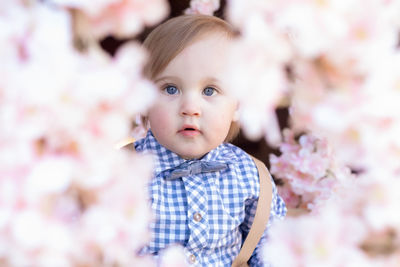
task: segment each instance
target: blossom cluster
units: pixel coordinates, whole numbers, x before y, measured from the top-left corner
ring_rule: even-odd
[[[355,179],[351,175],[351,170],[347,167],[338,163],[333,150],[328,144],[326,139],[319,139],[309,134],[304,134],[299,137],[297,142],[295,139],[294,132],[287,129],[283,130],[284,140],[280,147],[281,156],[277,156],[273,154],[270,155],[270,161],[271,165],[270,172],[274,177],[282,180],[284,185],[279,188],[280,195],[283,197],[288,208],[299,208],[313,210],[316,204],[324,200],[329,199],[334,192],[341,189],[347,181]]]
[[[271,229],[271,241],[265,248],[266,258],[277,266],[397,266],[400,253],[398,211],[400,207],[396,191],[399,187],[400,164],[399,121],[400,110],[396,105],[400,101],[399,80],[400,63],[398,42],[400,27],[400,1],[357,0],[343,1],[255,1],[230,0],[227,6],[228,19],[240,32],[229,73],[236,73],[231,88],[240,96],[242,113],[241,122],[249,137],[264,137],[272,145],[279,145],[280,132],[274,119],[276,107],[285,106],[289,107],[291,133],[285,132],[280,156],[271,156],[271,171],[277,176],[286,180],[286,187],[282,192],[290,205],[310,208],[313,212],[302,216],[290,218]],[[298,142],[290,136],[305,133]],[[329,147],[334,148],[334,155],[329,151]],[[286,255],[284,259],[273,255]],[[351,175],[348,168],[354,171],[355,175]],[[315,140],[312,136],[318,136],[320,141]]]
[[[348,266],[398,266],[400,255],[400,239],[398,234],[400,230],[400,217],[393,211],[398,210],[399,196],[394,192],[400,187],[399,179],[393,178],[384,183],[371,176],[358,177],[352,184],[342,187],[340,191],[324,202],[317,210],[307,214],[295,217],[289,217],[279,224],[274,225],[270,233],[270,243],[264,247],[265,259],[275,266]],[[286,255],[286,257],[276,257],[276,255]]]
[[[6,266],[156,266],[155,262],[147,257],[139,257],[137,251],[149,240],[148,225],[152,218],[146,187],[152,172],[152,163],[150,158],[128,151],[114,149],[114,143],[130,135],[132,120],[152,103],[155,92],[154,85],[142,77],[142,68],[146,58],[146,51],[134,42],[126,43],[113,58],[95,45],[88,46],[85,52],[79,51],[74,44],[76,18],[71,11],[52,1],[1,1],[0,6],[0,210],[0,262]],[[76,3],[101,7],[106,1],[76,1]],[[164,6],[155,3],[150,6],[165,14]],[[166,256],[167,263],[183,261]],[[133,19],[144,19],[131,14],[126,23]],[[122,5],[141,1],[120,1]],[[110,14],[115,19],[122,19],[116,14]]]
[[[309,130],[328,137],[334,146],[352,142],[355,146],[344,146],[337,150],[341,157],[356,158],[361,162],[367,159],[366,147],[371,147],[374,129],[388,128],[387,140],[391,140],[398,148],[398,142],[389,133],[398,131],[396,103],[398,99],[398,69],[399,59],[397,45],[399,22],[399,1],[305,1],[246,1],[228,0],[227,13],[229,21],[238,28],[240,34],[231,65],[232,89],[240,96],[242,112],[242,126],[249,137],[257,138],[265,135],[268,141],[273,145],[279,141],[279,133],[273,118],[275,108],[280,105],[291,104],[292,126],[297,130]],[[382,148],[387,152],[389,144],[378,144],[376,149]]]

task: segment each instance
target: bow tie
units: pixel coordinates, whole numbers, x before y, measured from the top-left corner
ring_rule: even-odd
[[[168,175],[166,177],[167,180],[173,180],[183,176],[194,175],[201,173],[215,172],[218,171],[226,169],[228,165],[224,163],[209,161],[200,161],[196,160],[198,161],[189,161],[185,162],[178,166]]]

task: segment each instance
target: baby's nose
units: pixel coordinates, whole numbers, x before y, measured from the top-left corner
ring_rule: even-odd
[[[201,114],[200,100],[194,96],[193,95],[189,95],[182,98],[181,109],[180,111],[181,115],[186,116],[200,116]]]

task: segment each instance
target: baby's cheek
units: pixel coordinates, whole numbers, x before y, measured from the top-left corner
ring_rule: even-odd
[[[166,109],[158,107],[154,107],[150,112],[149,117],[150,125],[152,129],[164,129],[169,128],[167,127],[171,125],[171,119],[169,115],[167,114],[169,114]]]
[[[211,119],[215,122],[213,123],[214,127],[214,131],[217,133],[221,134],[221,136],[226,135],[227,135],[228,132],[231,124],[231,118],[228,116],[220,115],[216,115]],[[220,137],[223,139],[227,136],[222,137],[224,138]]]

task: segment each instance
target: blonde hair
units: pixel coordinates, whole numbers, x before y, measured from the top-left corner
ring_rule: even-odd
[[[236,36],[236,32],[232,26],[222,19],[213,16],[203,15],[184,15],[170,19],[156,27],[145,39],[143,45],[149,53],[149,57],[144,69],[144,75],[151,80],[155,79],[179,53],[191,44],[206,34],[215,33],[225,34],[227,38],[233,38]],[[237,135],[239,131],[239,126],[237,122],[232,122],[227,136],[224,142],[228,142],[234,139]],[[145,117],[143,121],[147,121]]]

